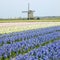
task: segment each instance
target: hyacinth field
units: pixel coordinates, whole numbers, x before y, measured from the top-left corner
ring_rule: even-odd
[[[55,26],[55,27],[41,28],[39,29],[29,30],[21,32],[15,32],[7,34],[4,34],[0,35],[0,60],[60,60],[60,26]]]

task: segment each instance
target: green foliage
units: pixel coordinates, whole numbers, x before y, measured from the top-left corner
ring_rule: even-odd
[[[12,22],[60,22],[60,19],[42,19],[40,20],[41,19],[35,20],[25,20],[13,19],[2,19],[4,20],[0,19],[0,23]]]

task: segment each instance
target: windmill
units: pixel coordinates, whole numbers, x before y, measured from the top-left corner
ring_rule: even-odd
[[[22,11],[22,13],[27,13],[28,18],[27,16],[28,20],[30,19],[33,19],[34,17],[33,13],[36,11],[30,10],[30,6],[28,2],[28,11]]]

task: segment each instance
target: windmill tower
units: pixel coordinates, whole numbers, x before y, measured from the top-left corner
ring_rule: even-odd
[[[28,11],[22,11],[22,13],[27,13],[28,18],[27,16],[28,20],[30,19],[33,19],[34,17],[33,13],[36,11],[30,10],[30,6],[28,2]]]

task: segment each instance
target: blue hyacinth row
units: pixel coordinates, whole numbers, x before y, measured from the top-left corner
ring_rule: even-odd
[[[14,60],[12,59],[17,60],[15,59],[19,60],[18,59],[26,60],[30,60],[28,59],[32,60],[33,57],[34,59],[35,60],[35,58],[36,56],[36,59],[41,60],[43,60],[45,55],[41,53],[43,57],[39,57],[36,55],[37,56],[32,55],[34,56],[28,54],[30,54],[29,52],[36,50],[36,53],[38,53],[37,50],[38,48],[41,49],[39,48],[43,49],[40,47],[47,45],[47,43],[49,47],[51,44],[49,43],[55,44],[54,40],[55,41],[58,41],[55,43],[59,44],[60,40],[60,27],[59,26],[57,27],[43,28],[42,29],[30,30],[22,32],[12,32],[14,33],[0,35],[0,60],[11,60],[9,59]],[[25,56],[27,53],[28,55],[29,56]],[[55,46],[57,47],[56,44]],[[51,59],[49,58],[51,60],[52,58]]]
[[[24,55],[21,55],[21,54],[15,57],[15,60],[60,60],[60,40],[58,41],[57,41],[53,43],[47,45],[39,48],[37,49],[35,49]]]
[[[44,28],[40,29],[32,30],[23,32],[19,32],[7,34],[4,34],[0,36],[0,45],[6,44],[10,44],[11,42],[11,44],[18,41],[26,40],[32,38],[36,36],[38,36],[50,33],[58,31],[60,31],[60,27],[59,26],[57,27],[53,27],[42,29]]]
[[[16,52],[17,55],[19,50],[21,53],[27,51],[29,50],[27,49],[31,49],[36,48],[34,47],[38,45],[39,46],[41,44],[50,40],[55,40],[59,38],[60,36],[60,32],[55,32],[53,33],[42,36],[39,36],[39,37],[28,40],[20,42],[17,42],[13,44],[5,44],[0,48],[0,52],[3,52],[1,53],[0,54],[1,57],[2,55],[5,56],[5,54],[7,58],[8,54],[10,57],[11,53],[12,52]]]

